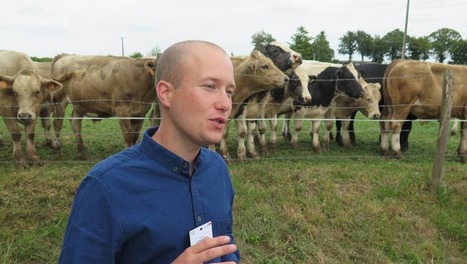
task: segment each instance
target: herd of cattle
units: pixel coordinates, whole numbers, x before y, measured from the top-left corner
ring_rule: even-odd
[[[462,162],[467,163],[467,67],[410,60],[396,60],[389,64],[363,64],[355,66],[352,62],[341,64],[335,64],[303,60],[300,54],[280,42],[271,42],[261,51],[255,50],[246,56],[232,56],[231,60],[234,66],[236,89],[232,97],[233,107],[230,118],[236,126],[238,141],[238,160],[245,161],[248,155],[257,158],[255,138],[259,139],[259,149],[265,151],[268,145],[274,149],[277,138],[278,116],[285,115],[282,134],[295,146],[304,121],[311,121],[313,151],[320,152],[329,148],[334,120],[336,124],[336,141],[343,146],[350,146],[355,140],[353,121],[356,113],[360,112],[368,118],[381,120],[381,150],[383,155],[389,155],[389,133],[391,137],[392,149],[399,158],[403,151],[408,149],[408,137],[413,119],[439,119],[442,93],[442,75],[447,68],[453,71],[453,103],[451,117],[460,119],[460,139],[458,154]],[[56,56],[52,62],[33,62],[26,54],[15,51],[0,51],[0,113],[13,141],[13,157],[17,168],[24,168],[40,160],[36,150],[34,140],[36,120],[40,117],[45,133],[46,142],[59,154],[60,150],[60,132],[67,105],[72,103],[71,127],[76,138],[79,157],[86,157],[86,149],[81,134],[81,122],[85,116],[99,119],[113,116],[118,118],[126,147],[136,144],[146,115],[152,109],[150,117],[151,125],[157,125],[158,117],[154,79],[157,58],[145,58],[137,59],[113,56],[89,56],[62,54]],[[219,152],[227,162],[231,162],[227,141],[229,129],[225,129],[223,139],[220,143]],[[20,143],[22,132],[21,123],[25,128],[27,155],[24,155]],[[326,131],[320,143],[319,128],[324,119]],[[0,130],[0,146],[5,145],[3,138]],[[50,133],[52,114],[54,133]],[[269,142],[265,139],[267,130],[270,134]],[[294,123],[292,132],[289,125],[291,119]]]

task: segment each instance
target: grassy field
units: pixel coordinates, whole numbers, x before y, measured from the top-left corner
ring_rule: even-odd
[[[234,232],[244,263],[467,263],[467,165],[459,162],[455,152],[460,137],[450,137],[441,189],[434,194],[429,191],[437,136],[438,122],[432,122],[421,125],[416,121],[410,139],[410,149],[402,160],[380,157],[377,141],[379,130],[377,122],[365,122],[360,118],[356,124],[357,144],[351,149],[342,149],[334,141],[329,152],[318,154],[311,152],[311,139],[306,128],[300,133],[300,147],[294,149],[280,138],[277,152],[246,163],[235,163],[230,166],[236,194],[234,213],[235,221]],[[2,122],[0,129],[8,145],[0,149],[0,263],[56,263],[64,230],[75,191],[82,178],[94,163],[123,148],[123,141],[116,119],[108,119],[96,124],[87,119],[83,123],[83,136],[91,157],[86,160],[77,160],[76,145],[67,120],[62,131],[62,157],[55,156],[52,150],[43,146],[44,140],[40,128],[36,139],[43,165],[25,170],[16,170],[12,163],[10,139]],[[229,141],[232,158],[237,155],[233,128]]]

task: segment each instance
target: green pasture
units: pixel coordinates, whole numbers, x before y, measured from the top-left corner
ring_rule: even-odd
[[[311,139],[308,133],[309,124],[301,131],[299,148],[294,149],[279,136],[277,152],[262,156],[261,160],[250,160],[246,163],[234,162],[230,167],[236,194],[234,210],[234,234],[242,256],[242,263],[453,263],[467,263],[467,165],[460,163],[456,153],[459,136],[450,137],[441,187],[437,193],[430,192],[430,186],[438,129],[438,122],[419,123],[415,120],[410,138],[410,148],[402,160],[380,156],[378,143],[379,127],[377,122],[365,120],[360,115],[356,123],[357,143],[350,149],[342,149],[333,141],[329,152],[318,154],[311,151]],[[61,132],[62,156],[55,156],[52,150],[44,145],[42,129],[38,124],[37,146],[44,165],[18,171],[12,162],[12,150],[11,141],[2,122],[0,128],[6,143],[0,150],[0,263],[56,263],[70,208],[76,188],[85,174],[93,164],[124,147],[118,121],[112,118],[93,123],[90,119],[83,120],[83,136],[90,155],[87,160],[77,159],[76,144],[67,119]],[[229,145],[232,158],[236,156],[235,129],[231,126]],[[146,119],[144,129],[150,126]]]

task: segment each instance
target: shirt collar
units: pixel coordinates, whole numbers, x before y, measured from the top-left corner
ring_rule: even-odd
[[[157,131],[158,127],[153,127],[148,129],[144,132],[142,140],[140,145],[142,152],[155,161],[159,163],[167,169],[172,172],[176,174],[180,174],[189,176],[189,162],[183,159],[161,145],[155,141],[152,137],[156,131]],[[194,164],[195,172],[200,166],[203,154],[203,150],[202,148],[195,160]]]

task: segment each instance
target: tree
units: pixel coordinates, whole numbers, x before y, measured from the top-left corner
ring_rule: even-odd
[[[301,54],[303,59],[307,59],[308,60],[313,59],[313,48],[311,42],[313,38],[309,36],[309,32],[302,26],[301,26],[297,28],[297,32],[291,37],[292,41],[292,43],[288,43],[291,49]]]
[[[384,56],[386,52],[387,48],[387,45],[378,34],[373,37],[373,41],[371,55],[369,56],[372,60],[373,62],[382,63],[384,60]]]
[[[386,42],[387,48],[385,55],[392,61],[398,58],[401,58],[403,40],[404,36],[404,34],[401,30],[397,29],[396,29],[392,31],[383,36],[382,41]]]
[[[467,65],[467,40],[462,40],[457,43],[455,49],[454,47],[453,52],[451,56],[452,60],[452,63],[456,64],[460,64]]]
[[[432,50],[435,57],[437,61],[442,63],[448,56],[453,54],[458,42],[462,41],[462,37],[458,32],[452,29],[447,28],[443,28],[431,33],[428,37],[432,45]]]
[[[421,36],[423,37],[413,38],[411,37],[408,44],[408,49],[409,57],[410,59],[419,60],[426,60],[430,58],[430,51],[432,47],[427,36]]]
[[[46,57],[38,57],[32,56],[30,57],[32,61],[39,62],[51,62],[52,60],[52,58]]]
[[[342,55],[348,54],[349,56],[349,61],[353,60],[352,59],[353,54],[357,51],[357,37],[356,33],[349,31],[344,35],[344,36],[339,39],[340,41],[338,50],[339,54],[344,54]]]
[[[319,35],[315,38],[312,44],[313,58],[313,59],[324,62],[331,62],[334,57],[334,50],[330,48],[329,42],[326,38],[326,35],[324,31],[321,31]]]
[[[368,34],[363,31],[359,30],[356,33],[356,49],[361,55],[361,61],[364,61],[364,57],[366,56],[368,57],[372,55],[373,45],[373,38]]]
[[[266,45],[271,42],[276,41],[276,39],[272,37],[272,35],[261,30],[261,31],[256,33],[252,35],[251,39],[252,39],[251,43],[253,44],[254,48],[254,50],[263,50]]]
[[[159,46],[158,44],[157,46],[153,47],[151,51],[148,54],[147,52],[147,56],[151,57],[155,57],[156,56],[162,52],[160,47]]]
[[[135,52],[131,54],[130,57],[133,58],[142,58],[143,56],[143,54],[139,52]]]

